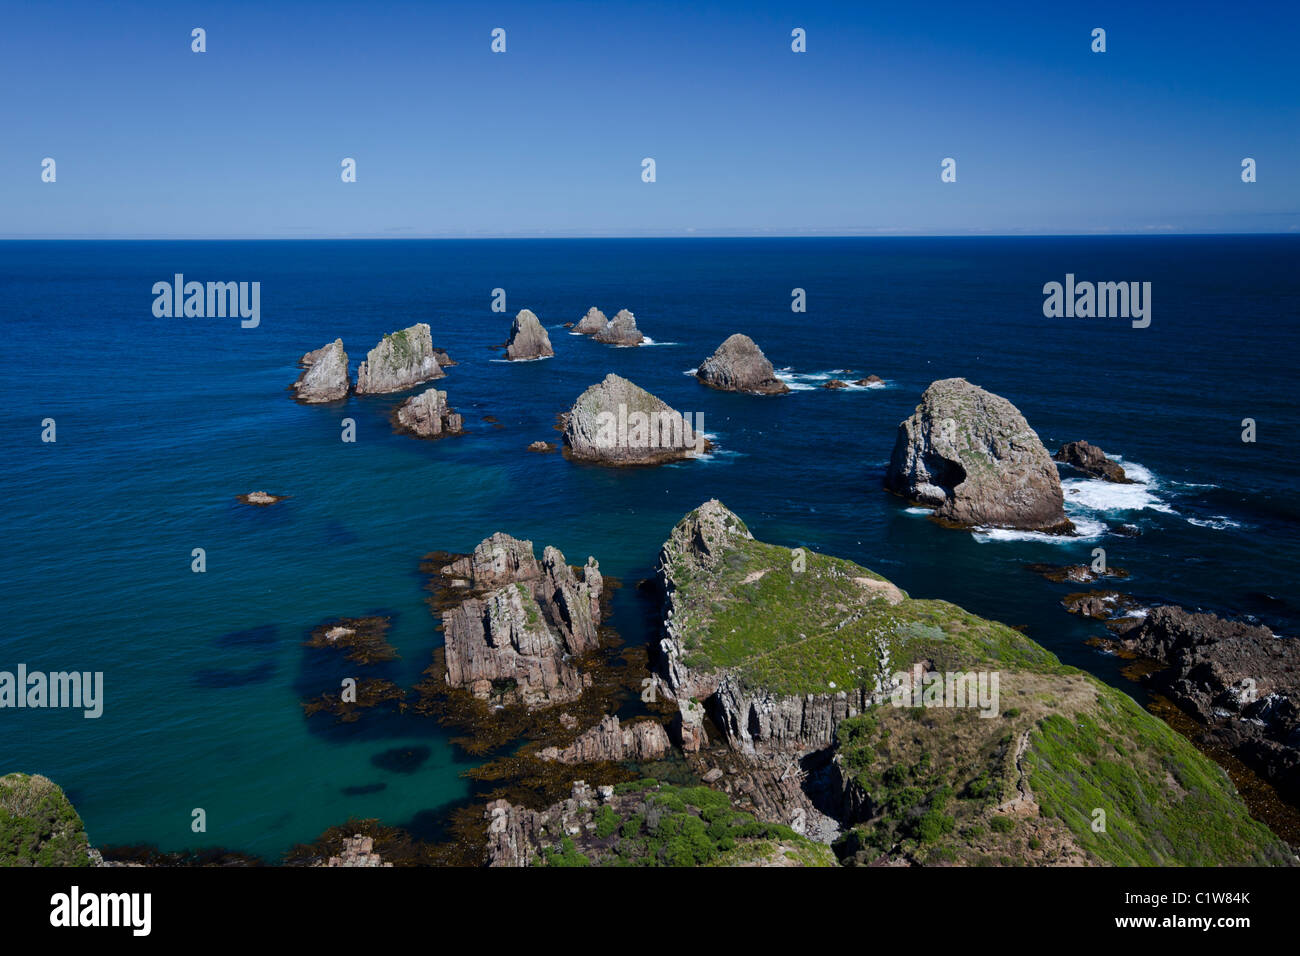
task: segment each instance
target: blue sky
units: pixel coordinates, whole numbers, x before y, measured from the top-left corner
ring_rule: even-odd
[[[592,236],[1296,232],[1300,223],[1300,4],[868,3],[493,3],[303,2],[8,3],[0,39],[0,237]],[[1239,164],[1247,155],[1258,162],[1258,182],[1242,184]],[[957,159],[957,183],[940,183],[940,161]],[[1090,52],[1092,28],[1107,29],[1107,53]],[[357,159],[357,183],[340,182],[342,158]],[[207,53],[190,52],[193,27],[207,29]],[[507,30],[507,53],[492,54],[490,31]],[[41,183],[41,159],[57,161],[57,183]],[[790,31],[807,30],[807,53],[792,53]],[[655,158],[657,182],[641,182],[642,158]]]

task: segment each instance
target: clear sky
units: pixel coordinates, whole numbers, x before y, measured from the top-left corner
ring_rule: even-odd
[[[205,3],[96,0],[40,3],[7,0],[0,25],[0,237],[216,237],[921,234],[1300,232],[1300,3],[856,3],[689,2],[491,3],[245,0]],[[207,30],[207,53],[190,52],[193,27]],[[342,158],[357,160],[357,183],[340,181]],[[1258,182],[1241,182],[1242,158],[1256,159]],[[940,182],[940,162],[956,159],[957,182]],[[807,53],[791,52],[791,30],[806,30]],[[506,29],[506,53],[490,51],[492,29]],[[41,182],[43,158],[56,159],[57,182]],[[1106,29],[1107,52],[1090,51],[1095,27]],[[644,157],[655,158],[657,182],[641,182]]]

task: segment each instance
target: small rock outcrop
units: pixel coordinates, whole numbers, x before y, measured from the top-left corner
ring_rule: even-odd
[[[615,762],[625,761],[644,762],[662,759],[671,747],[667,733],[661,724],[652,720],[639,720],[622,726],[617,716],[604,717],[600,723],[581,735],[566,748],[548,747],[539,752],[539,759],[569,764],[610,761]]]
[[[419,323],[405,329],[388,334],[369,353],[358,369],[356,394],[381,394],[402,391],[444,375],[432,346],[430,327],[425,323]]]
[[[554,356],[554,352],[546,331],[532,310],[524,309],[518,313],[512,324],[506,348],[507,358],[511,361],[530,360]]]
[[[595,332],[593,336],[596,341],[619,346],[638,346],[645,340],[643,334],[638,330],[633,313],[623,308],[599,330]]]
[[[926,390],[912,417],[901,422],[884,486],[910,500],[935,509],[936,517],[960,526],[987,526],[1070,534],[1074,527],[1064,514],[1064,498],[1056,468],[1037,435],[1013,404],[958,377],[934,382]]]
[[[446,392],[431,388],[402,402],[394,412],[394,421],[401,430],[422,438],[439,438],[463,433],[463,417],[448,406]]]
[[[539,440],[529,444],[528,451],[539,453],[549,453],[555,451],[557,447],[554,443]]]
[[[306,368],[292,387],[298,401],[309,404],[332,402],[346,398],[350,387],[349,370],[349,359],[340,338],[331,343],[304,355],[300,363]]]
[[[617,466],[656,464],[696,457],[710,447],[702,432],[702,415],[691,417],[676,411],[661,400],[628,380],[611,373],[601,382],[586,389],[562,418],[563,438],[567,454],[573,459]]]
[[[1133,483],[1126,475],[1122,466],[1108,458],[1102,450],[1086,441],[1081,440],[1065,443],[1052,458],[1056,461],[1065,463],[1085,473],[1104,480],[1117,483]]]
[[[782,394],[790,391],[789,387],[777,378],[772,364],[753,340],[744,334],[737,333],[728,337],[709,358],[700,365],[695,373],[698,380],[704,384],[720,390],[746,392],[760,394]]]
[[[288,497],[283,495],[274,495],[262,490],[252,492],[235,496],[242,503],[260,507],[272,505],[281,501]]]
[[[577,573],[565,563],[564,554],[549,545],[538,563],[531,543],[498,532],[478,545],[472,555],[459,558],[441,570],[452,584],[475,594],[442,614],[445,643],[446,682],[449,687],[466,689],[476,697],[508,705],[538,708],[578,698],[591,679],[579,671],[574,659],[597,649],[603,579],[593,558]]]
[[[885,384],[884,380],[878,376],[873,374],[865,377],[854,382],[855,385],[863,387],[883,387]]]
[[[823,389],[839,390],[848,388],[848,384],[842,380],[836,379],[831,379],[822,386]]]
[[[390,862],[384,862],[379,854],[374,851],[374,842],[372,837],[356,834],[350,838],[344,838],[342,850],[339,856],[330,856],[324,866],[329,867],[390,867],[394,865]]]
[[[583,317],[573,327],[573,331],[581,334],[592,335],[603,330],[607,323],[607,317],[598,309],[592,306]]]

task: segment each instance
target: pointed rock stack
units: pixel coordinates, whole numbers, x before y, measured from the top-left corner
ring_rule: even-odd
[[[518,313],[512,325],[506,349],[507,358],[511,361],[528,360],[553,356],[554,352],[548,334],[532,310],[524,309]]]
[[[348,369],[350,361],[340,339],[302,356],[301,364],[306,368],[293,387],[297,401],[309,404],[332,402],[346,398],[350,385]]]
[[[700,382],[716,389],[761,394],[782,394],[790,391],[789,387],[777,378],[772,364],[753,340],[746,335],[738,333],[728,337],[711,356],[700,365],[695,374]]]
[[[356,389],[357,394],[381,394],[402,391],[424,382],[444,376],[432,346],[430,327],[425,323],[419,323],[403,330],[388,334],[368,354],[366,360],[359,365]]]

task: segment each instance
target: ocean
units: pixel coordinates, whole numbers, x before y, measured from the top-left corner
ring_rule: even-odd
[[[629,645],[653,640],[659,610],[633,584],[652,575],[659,546],[683,513],[717,496],[764,540],[848,557],[887,576],[914,596],[943,598],[1023,629],[1062,658],[1138,696],[1113,659],[1084,643],[1103,626],[1065,613],[1058,601],[1068,590],[1025,569],[1029,562],[1088,563],[1097,547],[1132,576],[1117,586],[1144,601],[1177,603],[1260,620],[1288,638],[1300,633],[1300,518],[1294,356],[1300,352],[1300,236],[1156,237],[365,241],[12,241],[0,243],[0,298],[9,358],[1,386],[5,548],[0,553],[0,669],[103,671],[104,715],[88,720],[77,710],[0,710],[0,770],[45,773],[68,791],[95,845],[150,843],[167,850],[216,845],[273,859],[350,817],[372,817],[428,835],[472,790],[460,774],[473,764],[432,720],[411,715],[340,725],[324,714],[305,720],[299,701],[335,688],[348,667],[301,646],[312,628],[336,616],[391,615],[399,660],[377,670],[406,687],[417,681],[441,639],[426,603],[419,561],[430,550],[465,551],[496,530],[560,548],[574,565],[592,555],[626,585],[615,594],[612,622]],[[959,375],[1014,402],[1050,449],[1082,437],[1118,457],[1138,483],[1114,486],[1062,471],[1075,538],[945,529],[881,488],[897,428],[932,380]],[[350,397],[344,405],[300,406],[288,394],[301,354],[342,336],[354,369],[383,334],[419,322],[458,363],[439,383],[470,433],[432,443],[393,433],[387,414],[403,396]],[[610,371],[626,377],[703,422],[716,447],[710,458],[647,469],[613,470],[526,451],[533,440],[559,441],[555,417]],[[1042,286],[1070,274],[1078,280],[1151,282],[1151,325],[1138,330],[1126,319],[1044,318]],[[152,287],[179,272],[188,280],[261,282],[261,324],[242,329],[238,318],[155,318]],[[686,375],[733,331],[753,336],[795,391],[776,399],[715,392]],[[594,304],[609,315],[628,307],[651,342],[639,348],[609,348],[564,329]],[[555,358],[507,364],[499,350],[519,309],[533,309],[550,332]],[[268,509],[240,505],[234,496],[259,489],[291,497]],[[884,378],[884,388],[821,389],[828,379]],[[205,549],[207,572],[191,572],[193,549]],[[356,442],[340,441],[343,418],[355,420]],[[806,290],[806,312],[792,312],[792,289]],[[492,312],[493,289],[505,289],[507,312]],[[58,441],[42,442],[43,420],[53,418]],[[206,833],[190,829],[195,809],[206,812]],[[1256,442],[1242,442],[1245,418],[1256,421]]]

